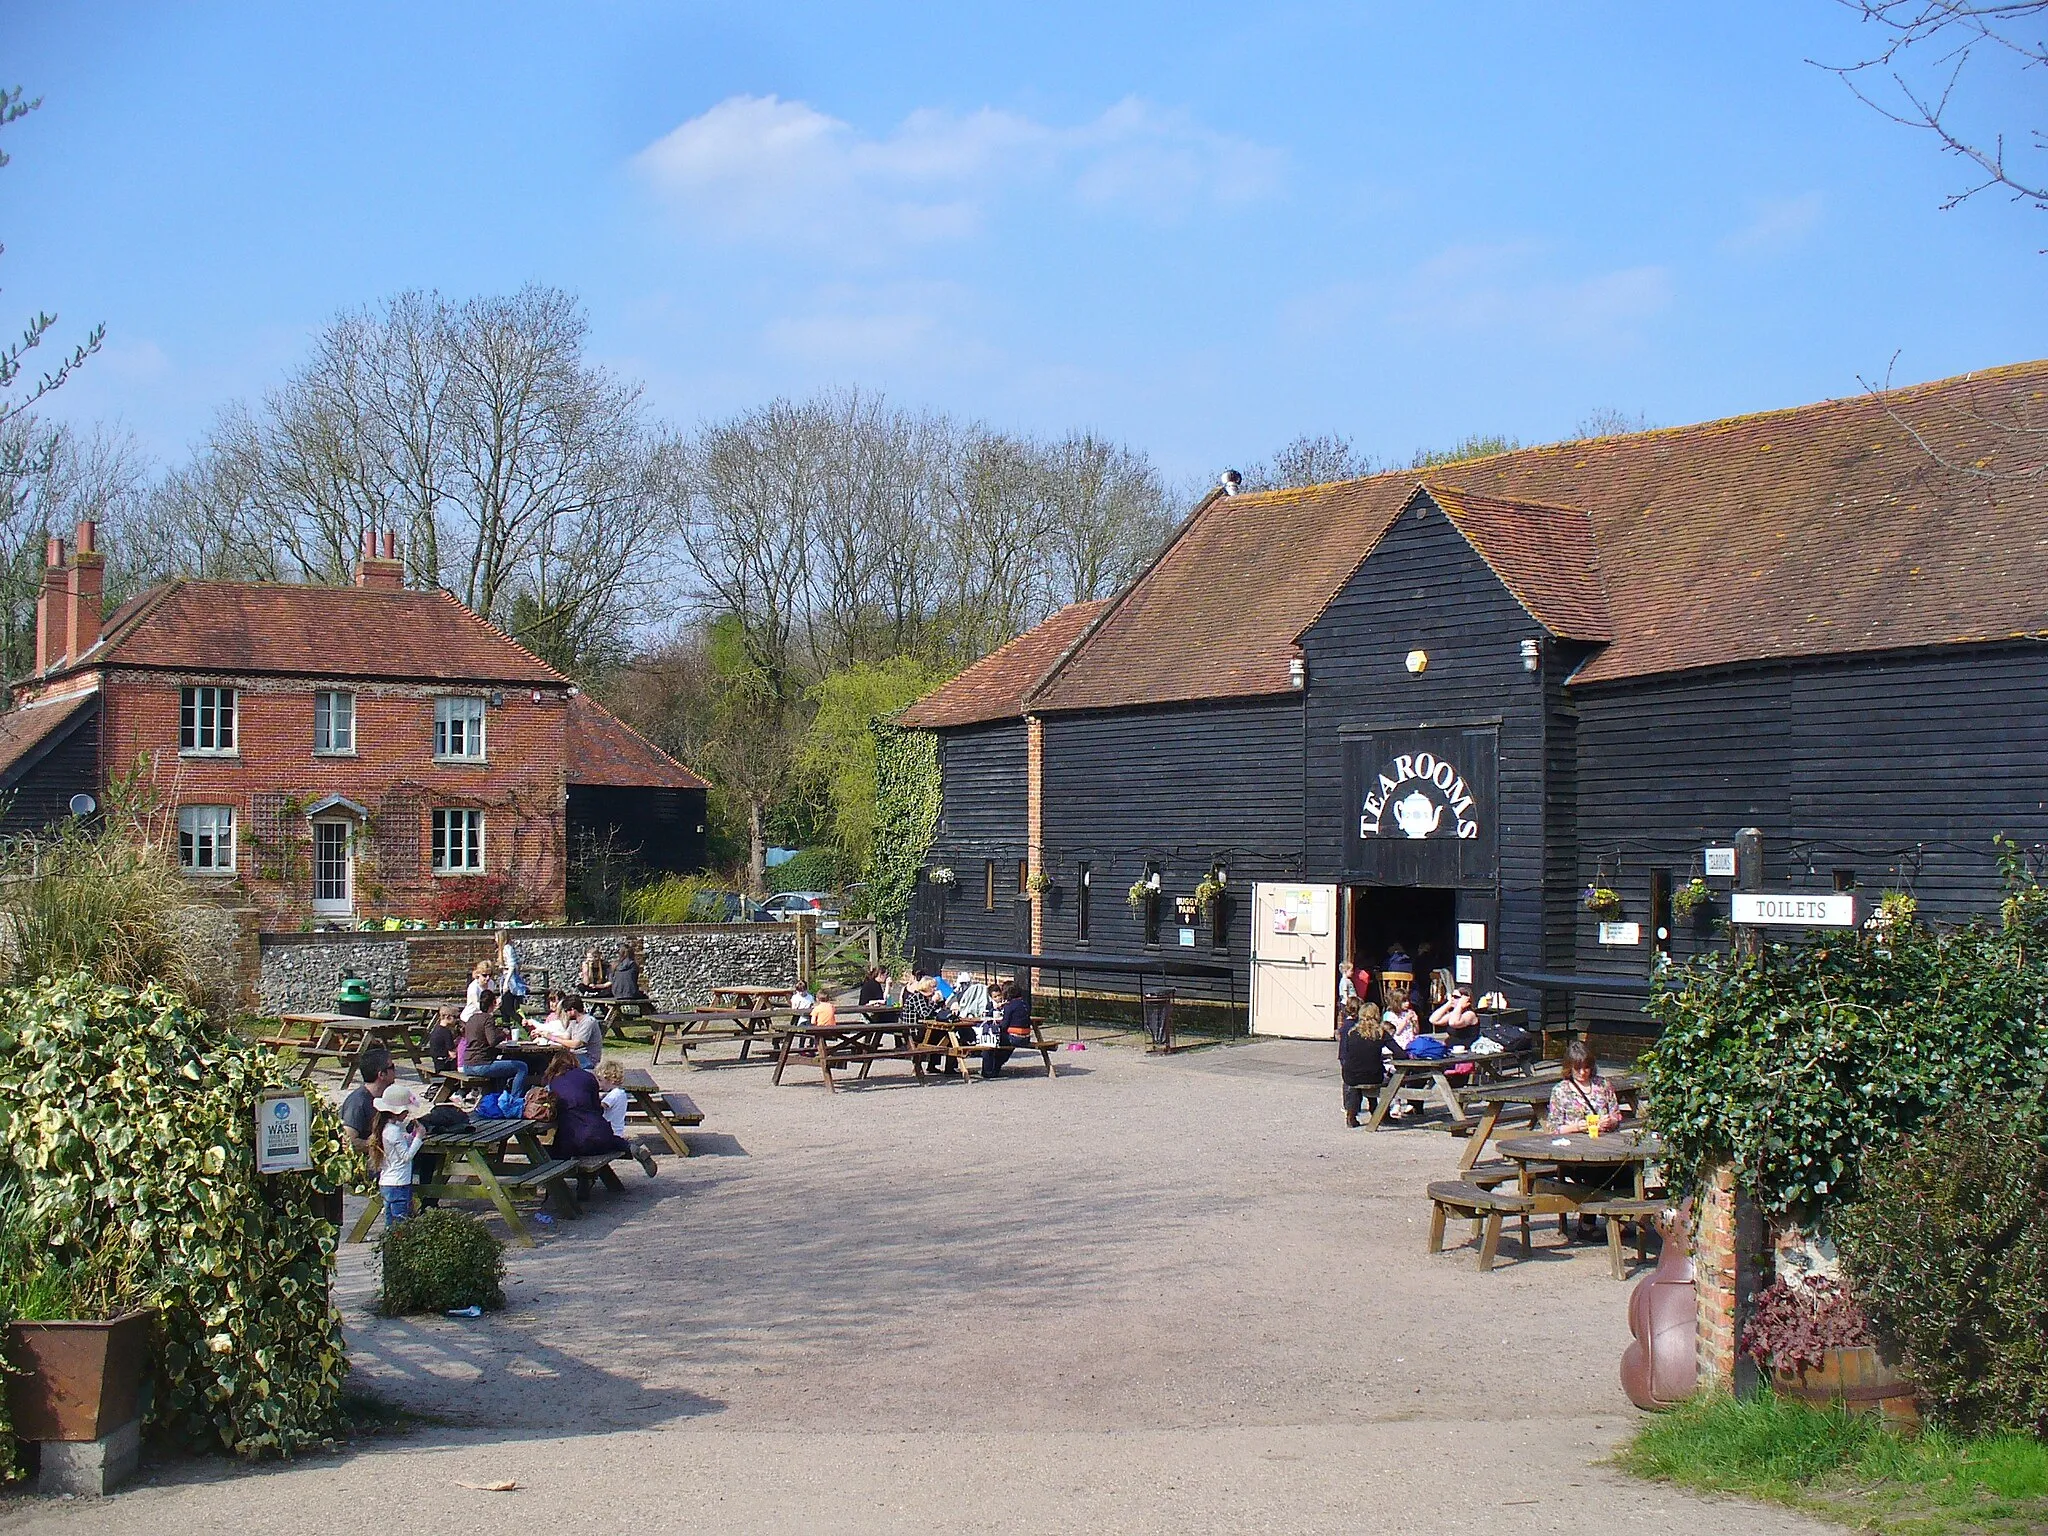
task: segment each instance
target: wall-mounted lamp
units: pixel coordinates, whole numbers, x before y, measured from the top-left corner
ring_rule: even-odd
[[[1534,674],[1540,669],[1541,651],[1540,641],[1535,638],[1525,638],[1520,643],[1520,653],[1524,671]]]
[[[1307,675],[1305,658],[1295,657],[1289,660],[1288,676],[1290,688],[1295,691],[1303,691],[1306,686]]]
[[[494,709],[503,708],[505,701],[505,697],[502,691],[493,691],[488,698],[489,706]]]
[[[1427,652],[1419,648],[1408,652],[1405,661],[1406,669],[1410,674],[1419,675],[1425,671],[1429,663]]]

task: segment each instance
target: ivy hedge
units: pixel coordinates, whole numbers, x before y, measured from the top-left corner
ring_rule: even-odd
[[[275,1054],[216,1026],[176,994],[153,984],[132,990],[82,974],[0,989],[0,1191],[38,1230],[65,1234],[61,1263],[125,1242],[136,1279],[158,1312],[150,1427],[175,1445],[245,1455],[288,1454],[317,1444],[329,1434],[348,1364],[330,1289],[336,1232],[317,1202],[316,1190],[336,1190],[355,1167],[337,1118],[323,1103],[314,1106],[314,1174],[263,1177],[255,1171],[254,1105],[261,1091],[288,1086]]]
[[[869,910],[881,924],[890,947],[901,952],[915,883],[935,836],[941,808],[941,781],[937,738],[930,732],[905,729],[887,717],[877,717],[868,724],[876,746],[876,810],[873,841],[864,877]]]
[[[1681,1187],[1695,1187],[1716,1164],[1731,1163],[1740,1186],[1771,1216],[1816,1228],[1857,1194],[1865,1154],[1887,1152],[1928,1121],[1953,1109],[2005,1105],[2038,1091],[2048,1077],[2048,947],[2041,920],[2048,894],[2007,869],[2011,888],[1999,924],[1938,933],[1912,923],[1909,910],[1893,906],[1900,919],[1805,945],[1773,944],[1756,952],[1708,953],[1663,971],[1648,1007],[1663,1032],[1640,1066],[1651,1098],[1650,1118],[1665,1140],[1667,1168]]]

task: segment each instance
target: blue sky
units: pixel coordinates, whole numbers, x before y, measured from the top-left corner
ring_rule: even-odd
[[[332,313],[416,285],[462,296],[543,280],[583,297],[598,358],[645,383],[652,408],[682,425],[823,384],[856,384],[1023,431],[1096,427],[1143,447],[1176,479],[1256,458],[1299,432],[1338,431],[1383,456],[1485,430],[1552,439],[1601,406],[1673,423],[1855,392],[1858,377],[1928,378],[2048,353],[2048,215],[1987,199],[1939,212],[1961,171],[1804,61],[1856,52],[1853,18],[1831,0],[1675,5],[991,5],[91,5],[16,1],[0,17],[6,76],[47,104],[4,136],[15,162],[0,173],[0,318],[59,310],[64,334],[104,319],[108,348],[57,400],[68,419],[119,419],[158,457],[176,458],[226,402],[271,388]],[[2041,91],[1987,76],[1973,104],[1989,120],[2024,126]]]

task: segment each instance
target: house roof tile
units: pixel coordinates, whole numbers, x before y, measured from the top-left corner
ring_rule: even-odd
[[[0,714],[0,790],[10,789],[22,772],[37,760],[43,748],[86,711],[98,704],[97,691],[88,692],[40,704],[24,704]]]
[[[585,694],[579,693],[569,700],[567,755],[567,781],[574,785],[613,786],[642,788],[705,789],[707,782],[647,740]]]
[[[178,580],[149,591],[110,614],[101,643],[81,660],[85,666],[112,665],[215,672],[563,686],[568,679],[443,591],[392,590],[347,586]],[[57,676],[82,664],[74,660],[52,672]]]
[[[1836,654],[2048,635],[2048,360],[1885,392],[1697,425],[1526,449],[1458,463],[1309,488],[1211,498],[1030,701],[1035,710],[1089,709],[1287,692],[1294,645],[1417,491],[1427,490],[1530,613],[1554,633],[1585,640],[1608,642],[1578,670],[1578,681],[1601,681],[1788,656]]]
[[[1089,623],[1108,606],[1103,601],[1070,604],[970,667],[914,705],[899,717],[899,724],[914,728],[941,728],[991,722],[1021,716],[1025,698],[1084,633]]]

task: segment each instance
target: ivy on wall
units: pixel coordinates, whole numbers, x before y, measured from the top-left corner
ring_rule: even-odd
[[[941,806],[941,781],[937,739],[929,732],[903,729],[887,717],[877,717],[868,724],[874,740],[877,770],[874,840],[864,875],[871,913],[882,924],[889,947],[901,951],[915,880],[935,837]]]
[[[1954,1109],[1990,1113],[2042,1087],[2048,1071],[2048,894],[2009,867],[2010,892],[1999,924],[1940,933],[1915,925],[1896,903],[1894,920],[1801,945],[1769,945],[1755,954],[1709,953],[1664,970],[1647,1010],[1663,1024],[1660,1039],[1640,1064],[1674,1183],[1692,1189],[1718,1163],[1732,1163],[1738,1182],[1772,1217],[1825,1227],[1832,1213],[1856,1197],[1866,1154],[1884,1155],[1929,1121]]]

